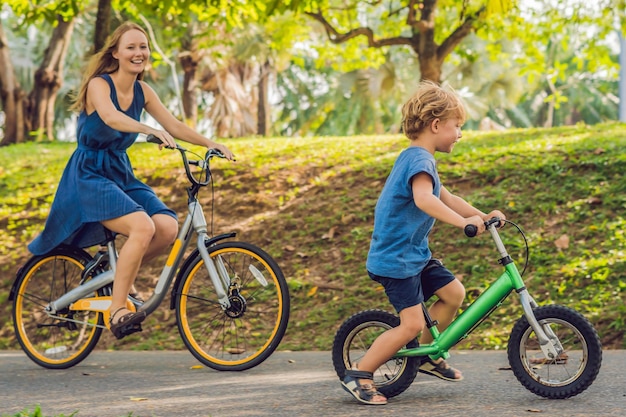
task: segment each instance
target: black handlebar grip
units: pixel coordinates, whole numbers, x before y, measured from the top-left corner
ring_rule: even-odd
[[[154,135],[153,134],[149,134],[146,139],[147,142],[151,143],[160,144],[162,143],[161,140]]]
[[[467,237],[474,237],[477,235],[478,229],[475,225],[471,224],[469,224],[464,227],[464,232]]]

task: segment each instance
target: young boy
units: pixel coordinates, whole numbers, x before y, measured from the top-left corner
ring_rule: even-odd
[[[376,405],[387,404],[387,399],[373,386],[372,373],[421,332],[426,324],[421,304],[433,295],[439,297],[429,311],[433,319],[438,321],[440,330],[445,329],[453,319],[465,297],[465,287],[438,260],[432,259],[427,237],[436,219],[463,229],[468,224],[476,225],[479,234],[485,231],[484,221],[494,216],[506,219],[498,209],[486,214],[473,207],[461,198],[450,193],[440,182],[434,156],[435,152],[450,153],[461,136],[461,127],[465,120],[465,111],[462,102],[452,89],[443,87],[425,80],[419,84],[418,91],[402,108],[402,128],[411,145],[400,153],[388,178],[375,208],[374,228],[366,266],[371,278],[382,284],[391,303],[400,316],[400,325],[383,333],[377,338],[361,361],[347,372],[341,386],[361,403]],[[421,365],[420,371],[451,381],[462,380],[462,374],[441,359],[434,361],[429,359]],[[424,331],[419,342],[424,344],[432,342],[430,332]]]

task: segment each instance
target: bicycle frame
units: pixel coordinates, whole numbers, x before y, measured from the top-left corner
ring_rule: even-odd
[[[540,326],[533,313],[533,308],[539,307],[531,297],[515,264],[507,252],[501,240],[496,227],[499,222],[495,222],[487,225],[501,257],[499,263],[503,265],[505,270],[499,278],[494,282],[464,311],[443,331],[439,332],[436,326],[428,316],[426,310],[424,309],[433,339],[432,343],[414,348],[402,349],[393,357],[404,357],[429,356],[433,359],[442,358],[446,359],[450,356],[449,350],[461,340],[465,338],[505,300],[511,292],[516,291],[519,295],[524,314],[536,335],[542,350],[547,358],[556,358],[563,350],[558,339],[548,326]]]
[[[219,257],[215,263],[209,254],[207,248],[221,240],[234,237],[235,233],[223,234],[210,238],[208,233],[207,224],[203,209],[196,196],[200,186],[196,181],[188,190],[189,198],[188,213],[170,252],[153,292],[149,299],[140,306],[139,310],[150,314],[159,306],[165,297],[167,290],[171,285],[182,261],[186,250],[192,239],[192,229],[197,235],[197,249],[204,262],[211,280],[215,288],[219,304],[224,310],[230,307],[228,292],[230,284],[230,278]],[[87,310],[108,313],[111,302],[111,296],[92,296],[97,290],[113,283],[116,266],[117,255],[114,240],[107,242],[107,250],[110,268],[51,302],[46,308],[47,314],[52,315],[65,308],[72,310]],[[188,170],[186,158],[184,158]]]

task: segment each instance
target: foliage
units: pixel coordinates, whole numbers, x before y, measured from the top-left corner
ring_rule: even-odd
[[[346,33],[365,24],[374,30],[376,40],[411,37],[418,31],[406,24],[411,2],[406,0],[367,1],[325,0],[278,1],[240,0],[235,3],[222,0],[199,2],[188,0],[147,1],[112,0],[116,20],[142,19],[155,29],[154,40],[161,50],[154,50],[148,80],[171,109],[181,108],[178,59],[187,54],[199,54],[198,81],[203,94],[193,100],[200,108],[197,126],[204,132],[214,132],[215,124],[236,120],[238,125],[255,128],[259,66],[267,60],[273,67],[271,77],[279,86],[272,97],[277,133],[308,135],[348,135],[396,131],[397,110],[419,76],[419,56],[410,46],[370,48],[366,37],[358,36],[343,44],[330,43],[322,26],[305,15],[315,11],[326,11],[339,32]],[[494,0],[450,1],[437,2],[435,40],[441,48],[466,17],[479,16],[473,30],[445,61],[442,79],[466,94],[473,119],[468,127],[474,129],[485,115],[508,127],[523,127],[571,124],[580,120],[590,124],[616,118],[617,56],[608,46],[618,25],[626,26],[624,0],[604,0],[589,4],[571,0],[520,2]],[[63,85],[55,105],[55,125],[59,139],[74,138],[74,120],[68,110],[69,94],[79,82],[82,67],[89,53],[95,16],[95,1],[57,0],[7,0],[2,14],[19,83],[26,91],[32,89],[34,69],[44,50],[58,12],[67,17],[77,15],[75,32],[68,52]],[[185,50],[189,38],[197,42],[197,51]],[[517,4],[513,12],[497,9],[502,5]],[[385,80],[381,94],[372,89],[381,79]]]
[[[367,278],[364,268],[373,221],[373,209],[385,179],[399,151],[407,145],[406,139],[398,135],[372,136],[291,138],[247,138],[225,142],[237,154],[237,163],[215,162],[215,205],[210,205],[211,190],[201,192],[214,234],[237,230],[238,238],[262,246],[278,261],[288,278],[292,299],[291,322],[281,349],[330,349],[335,330],[344,319],[360,309],[375,307],[390,309],[383,292]],[[625,294],[626,256],[626,183],[622,180],[626,167],[626,125],[615,124],[544,129],[509,130],[491,133],[466,132],[452,154],[439,156],[440,175],[448,188],[484,210],[499,208],[524,229],[530,245],[530,264],[524,277],[530,291],[540,304],[559,303],[578,309],[596,325],[606,348],[626,348]],[[41,230],[61,172],[75,145],[58,143],[42,145],[28,144],[6,147],[0,155],[0,238],[4,244],[0,249],[0,312],[0,348],[16,348],[9,316],[8,291],[16,270],[28,257],[25,245]],[[431,240],[435,254],[464,281],[470,301],[500,272],[489,237],[470,240],[448,225],[437,224]],[[150,144],[136,144],[129,152],[138,176],[145,179],[169,205],[181,214],[186,210],[185,183],[178,156],[174,152],[158,151]],[[101,341],[100,348],[183,349],[169,310],[164,305],[148,320],[144,333],[118,341],[108,335]],[[512,323],[522,314],[514,295],[462,344],[462,348],[504,348]],[[517,261],[523,261],[523,240],[513,227],[503,229],[503,238]],[[160,264],[157,260],[142,268],[140,286],[146,286],[158,275]]]
[[[33,411],[26,409],[11,416],[6,415],[8,416],[6,417],[45,417],[39,406],[36,406]],[[78,411],[77,411],[67,416],[64,415],[66,414],[61,414],[54,416],[57,417],[72,417],[76,415],[77,415]],[[4,413],[2,416],[5,417]]]

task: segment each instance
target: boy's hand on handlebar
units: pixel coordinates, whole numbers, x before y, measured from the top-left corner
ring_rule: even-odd
[[[506,220],[506,216],[499,210],[494,210],[487,214],[483,220],[486,221],[492,218],[497,217],[501,220]],[[503,228],[506,223],[503,221],[501,221],[498,227]]]
[[[484,221],[481,216],[476,215],[466,218],[465,219],[466,222],[465,227],[472,225],[476,227],[476,235],[483,233],[486,229],[484,222]]]

